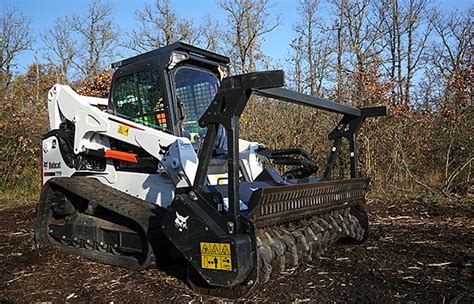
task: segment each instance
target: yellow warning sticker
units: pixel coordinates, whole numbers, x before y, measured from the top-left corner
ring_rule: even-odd
[[[232,271],[231,252],[230,243],[213,243],[201,242],[200,245],[201,258],[201,262],[202,268],[228,271]]]
[[[124,125],[120,124],[119,123],[118,132],[119,133],[125,136],[128,136],[129,129],[130,128]]]

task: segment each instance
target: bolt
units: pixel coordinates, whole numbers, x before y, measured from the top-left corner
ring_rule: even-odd
[[[165,225],[162,225],[161,228],[164,229],[165,229]]]
[[[189,260],[192,261],[193,259],[192,255],[190,258],[189,256]]]
[[[103,246],[105,244],[102,242],[100,242],[100,245]]]
[[[208,231],[210,229],[206,226],[204,227],[205,231]]]
[[[237,269],[235,268],[234,267],[233,272],[237,272]]]
[[[53,232],[52,228],[51,230],[49,230],[50,233],[54,233]]]
[[[230,221],[226,223],[226,224],[229,234],[233,234],[234,230],[234,223]]]
[[[114,248],[118,248],[118,245],[116,244],[114,244]]]
[[[64,235],[63,234],[62,239],[66,239],[66,236]]]
[[[188,195],[191,200],[196,201],[198,198],[195,192],[194,191],[190,191]]]
[[[88,243],[90,243],[90,240],[85,241]]]
[[[78,240],[77,237],[74,237],[74,241],[77,241]]]
[[[249,280],[247,283],[247,286],[249,286],[253,284],[255,282],[253,280]]]

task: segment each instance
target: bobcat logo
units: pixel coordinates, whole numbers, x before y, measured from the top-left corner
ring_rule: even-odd
[[[176,212],[175,226],[181,233],[184,230],[188,229],[186,221],[190,217],[188,216],[185,217],[178,214],[180,213]]]

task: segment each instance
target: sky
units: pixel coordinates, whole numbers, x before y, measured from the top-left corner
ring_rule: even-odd
[[[55,19],[59,17],[74,14],[84,14],[87,10],[89,0],[0,0],[0,13],[6,8],[16,8],[31,20],[31,28],[36,41],[31,48],[37,51],[40,63],[45,61],[42,57],[43,44],[38,34],[53,26]],[[272,58],[283,62],[289,51],[288,47],[294,35],[293,26],[298,19],[296,7],[297,0],[273,0],[274,5],[270,12],[281,15],[283,23],[274,31],[265,36],[265,41],[262,46],[265,53]],[[209,14],[215,20],[219,20],[220,24],[225,24],[226,17],[219,8],[217,0],[171,0],[171,4],[179,17],[193,20],[194,24],[198,26],[205,15]],[[113,18],[116,24],[118,24],[125,38],[125,32],[137,26],[135,11],[143,8],[144,4],[153,0],[110,0],[105,2],[110,3],[114,9]],[[465,11],[473,4],[472,0],[432,0],[444,11],[450,11],[454,10]],[[34,53],[33,50],[22,53],[17,59],[17,72],[24,72],[29,64],[34,63]],[[119,60],[124,58],[115,58]]]

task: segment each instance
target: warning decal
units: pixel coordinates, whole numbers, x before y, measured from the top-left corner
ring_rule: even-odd
[[[209,269],[229,271],[232,271],[231,252],[229,243],[208,243],[200,242],[201,264],[202,268]]]
[[[119,124],[118,130],[118,134],[119,133],[125,136],[128,136],[129,127],[125,126],[126,125]]]

